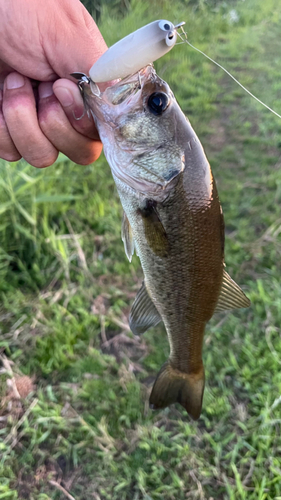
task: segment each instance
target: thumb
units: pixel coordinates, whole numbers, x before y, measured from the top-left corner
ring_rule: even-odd
[[[53,88],[54,93],[61,105],[69,121],[74,129],[81,134],[93,140],[99,140],[98,132],[95,127],[94,121],[90,119],[85,111],[84,104],[77,85],[68,79],[59,79],[54,83]]]

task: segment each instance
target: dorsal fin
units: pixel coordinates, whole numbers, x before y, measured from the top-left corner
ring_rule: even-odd
[[[123,212],[122,226],[121,231],[121,237],[124,244],[125,253],[129,260],[131,262],[134,251],[134,243],[132,231],[129,221],[125,212]]]
[[[129,318],[129,324],[132,331],[136,336],[143,333],[151,327],[157,325],[162,319],[151,299],[148,293],[144,281],[142,285],[138,292],[132,307]]]
[[[214,312],[218,312],[226,310],[234,309],[239,308],[246,308],[250,306],[250,301],[241,289],[225,270],[223,272],[223,280],[220,295]]]

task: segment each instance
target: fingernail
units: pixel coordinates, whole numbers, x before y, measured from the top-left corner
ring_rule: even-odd
[[[52,94],[53,96],[53,82],[44,82],[40,84],[38,89],[39,93],[39,97],[40,99],[50,97]]]
[[[71,106],[74,102],[73,96],[71,92],[67,89],[63,87],[56,87],[55,92],[55,94],[57,98],[60,102],[63,107],[67,107]]]
[[[23,76],[17,73],[11,73],[7,76],[6,81],[6,87],[8,90],[20,88],[20,87],[24,86],[25,81]]]

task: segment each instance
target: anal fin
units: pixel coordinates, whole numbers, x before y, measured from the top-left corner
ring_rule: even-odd
[[[136,336],[143,333],[151,327],[156,326],[162,319],[151,299],[148,293],[144,281],[136,297],[131,310],[129,318],[129,324],[132,331]]]
[[[224,269],[223,274],[223,280],[220,295],[214,312],[218,312],[226,310],[234,309],[239,308],[245,308],[249,307],[251,302],[234,280],[230,276]]]

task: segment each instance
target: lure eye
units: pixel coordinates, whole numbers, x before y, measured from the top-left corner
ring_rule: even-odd
[[[154,114],[160,116],[167,108],[169,104],[169,98],[166,93],[160,92],[156,92],[150,95],[147,103],[149,111]]]
[[[159,22],[159,26],[161,30],[166,31],[170,31],[174,29],[174,25],[168,21],[166,20],[162,20]]]

